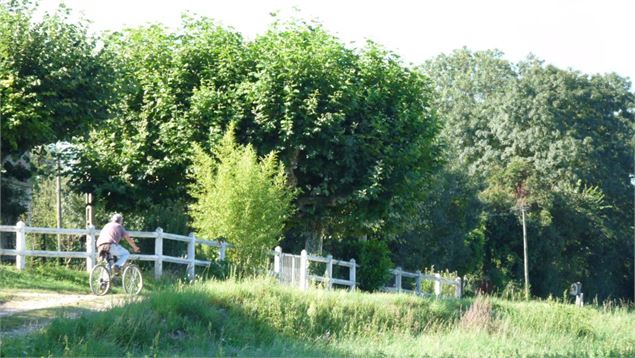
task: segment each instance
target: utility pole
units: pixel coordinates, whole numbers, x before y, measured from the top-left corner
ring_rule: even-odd
[[[633,201],[634,209],[634,223],[633,228],[634,232],[633,241],[633,301],[635,304],[635,139],[634,137],[633,144],[633,174],[630,174],[630,183],[633,185],[634,189],[634,203]]]
[[[525,213],[526,207],[523,202],[521,206],[522,225],[523,229],[523,244],[524,266],[524,277],[525,299],[529,301],[529,288],[528,265],[527,241],[527,233],[526,226]]]
[[[528,256],[527,232],[526,221],[526,210],[528,209],[527,202],[527,198],[528,192],[526,189],[524,182],[521,182],[516,185],[515,191],[516,203],[516,209],[521,211],[521,218],[523,237],[523,253],[524,279],[525,299],[529,300],[530,295],[529,290]]]
[[[62,203],[61,192],[60,161],[59,152],[56,152],[56,198],[57,204],[56,208],[57,226],[58,229],[62,227]],[[57,251],[61,251],[61,236],[58,232],[57,237]]]

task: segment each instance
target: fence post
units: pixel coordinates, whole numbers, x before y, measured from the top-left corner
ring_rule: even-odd
[[[162,275],[163,259],[163,229],[159,227],[156,229],[155,246],[155,254],[156,258],[154,268],[154,274],[156,280],[160,279]]]
[[[402,292],[402,274],[401,267],[397,267],[395,270],[395,287],[398,293]]]
[[[87,227],[86,244],[86,251],[88,255],[86,262],[86,266],[87,272],[90,272],[95,265],[96,261],[96,247],[95,228],[92,224]]]
[[[350,262],[351,266],[349,272],[349,279],[351,282],[351,290],[355,290],[356,288],[356,263],[355,259],[351,259]]]
[[[435,278],[434,286],[435,296],[438,297],[441,295],[441,275],[438,273],[436,273],[434,274]]]
[[[416,281],[416,294],[419,295],[421,294],[421,288],[422,274],[420,270],[417,270],[416,273],[417,274]]]
[[[224,241],[223,240],[220,244],[219,253],[219,257],[220,261],[224,261],[226,256],[226,249],[227,243]]]
[[[456,284],[455,297],[457,298],[461,298],[462,296],[462,281],[461,277],[457,277],[455,280]]]
[[[300,289],[304,289],[308,288],[308,257],[306,249],[301,251],[300,260]]]
[[[333,256],[329,254],[328,256],[327,254],[327,270],[326,270],[328,282],[327,280],[327,288],[330,289],[332,288],[333,268]]]
[[[22,221],[19,221],[16,225],[17,230],[16,233],[16,249],[17,253],[16,258],[16,268],[19,270],[24,270],[26,262],[26,257],[24,252],[26,248],[25,229],[26,224]]]
[[[195,276],[195,236],[192,232],[190,235],[190,239],[188,243],[187,256],[189,263],[187,267],[187,275],[190,280],[194,280]]]
[[[274,272],[276,276],[277,276],[280,281],[281,278],[281,260],[282,250],[280,246],[276,246],[274,250]]]

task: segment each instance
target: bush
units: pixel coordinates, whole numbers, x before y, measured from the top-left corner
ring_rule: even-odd
[[[284,168],[273,153],[259,159],[252,146],[242,146],[235,143],[234,128],[232,124],[219,144],[214,148],[213,157],[195,145],[191,176],[194,183],[189,189],[195,202],[191,207],[192,224],[199,234],[211,239],[224,238],[234,246],[227,254],[239,271],[255,272],[267,266],[267,254],[279,241],[282,236],[287,218],[293,213],[292,202],[295,196],[295,191],[288,187]]]
[[[390,258],[390,251],[386,242],[378,240],[357,241],[349,240],[340,245],[340,252],[336,255],[343,259],[347,259],[354,258],[359,266],[357,273],[357,277],[358,287],[365,291],[376,291],[385,285],[390,276],[389,271],[394,265]]]

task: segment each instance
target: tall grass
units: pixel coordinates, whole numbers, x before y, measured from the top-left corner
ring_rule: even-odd
[[[10,338],[2,342],[0,354],[7,356],[35,355],[94,356],[148,355],[277,356],[440,356],[476,357],[543,356],[635,356],[635,314],[627,308],[577,307],[552,301],[538,302],[511,302],[498,299],[456,300],[437,300],[398,294],[365,293],[312,289],[302,291],[279,285],[268,279],[250,279],[242,281],[211,281],[160,289],[150,294],[142,302],[133,302],[106,312],[85,313],[77,319],[56,319],[50,326],[30,336]]]

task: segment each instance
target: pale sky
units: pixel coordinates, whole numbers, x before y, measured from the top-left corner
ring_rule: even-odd
[[[401,55],[405,63],[419,64],[432,57],[465,46],[473,50],[498,49],[504,52],[509,60],[517,62],[531,53],[551,64],[564,68],[570,68],[590,74],[614,72],[635,79],[635,0],[485,0],[481,1],[459,0],[410,1],[404,0],[365,1],[351,0],[238,0],[216,1],[190,0],[168,1],[134,0],[64,0],[68,6],[93,22],[92,31],[114,30],[151,23],[159,23],[175,28],[180,24],[180,15],[185,11],[213,18],[223,25],[232,27],[250,39],[264,32],[273,19],[269,13],[278,12],[283,19],[293,16],[318,21],[330,32],[345,42],[361,45],[368,38]],[[42,9],[54,9],[60,0],[41,0]]]

